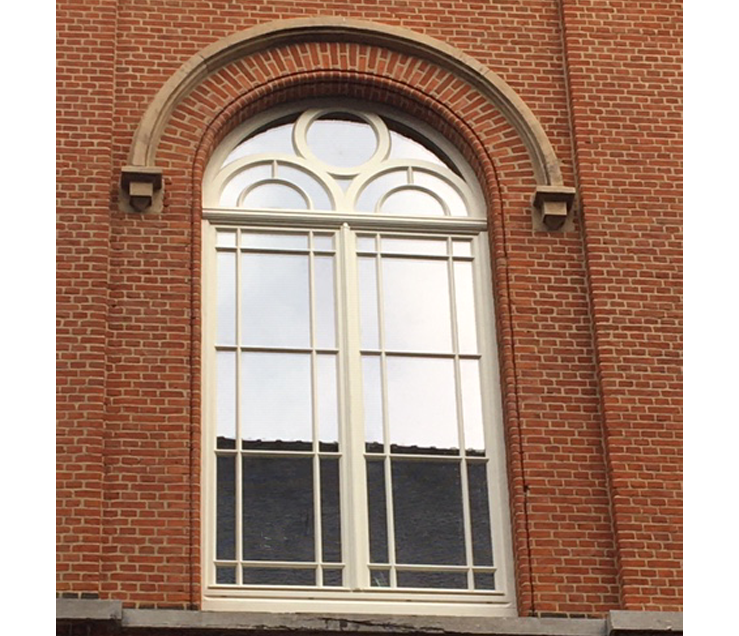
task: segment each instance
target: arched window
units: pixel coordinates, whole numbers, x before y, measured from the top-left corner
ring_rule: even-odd
[[[485,614],[514,613],[502,430],[484,202],[471,170],[453,146],[422,124],[385,109],[335,103],[285,107],[239,127],[223,141],[211,159],[204,180],[204,581],[204,609],[248,608],[264,610]]]

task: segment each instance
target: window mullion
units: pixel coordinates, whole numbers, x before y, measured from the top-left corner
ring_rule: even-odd
[[[241,230],[236,231],[236,271],[235,275],[236,287],[235,311],[236,317],[235,333],[236,341],[236,378],[235,415],[236,419],[235,426],[236,465],[235,476],[236,480],[235,493],[236,498],[235,507],[236,521],[235,525],[236,533],[236,559],[238,564],[236,574],[236,584],[241,585],[243,581],[243,568],[241,564],[243,559],[243,491],[243,462],[241,437],[242,411],[241,388],[241,372],[242,356],[240,348],[242,341],[241,327],[242,317],[241,296],[242,292],[241,285]]]
[[[356,236],[345,222],[341,227],[339,244],[340,286],[339,309],[342,344],[342,360],[345,370],[341,375],[344,388],[343,419],[343,487],[341,492],[342,525],[344,556],[347,567],[345,584],[352,589],[366,589],[369,585],[369,551],[366,476],[363,457],[364,445],[363,404],[360,345],[361,341],[358,280],[357,271]]]

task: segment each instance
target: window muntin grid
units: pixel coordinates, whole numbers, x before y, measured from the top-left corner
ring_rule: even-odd
[[[490,310],[478,302],[485,293],[485,221],[477,220],[479,200],[457,172],[449,169],[449,157],[434,155],[428,147],[392,131],[388,158],[379,141],[366,165],[331,166],[308,154],[290,159],[306,174],[319,174],[334,203],[334,220],[326,220],[325,210],[237,210],[216,204],[206,208],[206,244],[218,244],[216,257],[228,263],[229,274],[217,269],[216,297],[222,285],[243,296],[238,279],[245,279],[244,268],[228,260],[263,260],[268,273],[279,262],[294,263],[290,283],[302,290],[284,294],[289,312],[302,317],[296,324],[267,325],[288,336],[288,341],[241,342],[230,332],[250,331],[241,315],[259,304],[258,294],[245,305],[243,299],[219,301],[219,311],[238,314],[232,327],[218,326],[214,331],[230,335],[232,341],[217,345],[218,353],[232,353],[218,381],[237,400],[244,400],[239,378],[245,374],[245,357],[290,358],[303,370],[286,376],[303,378],[287,391],[300,403],[291,420],[300,423],[289,440],[267,440],[263,432],[281,430],[275,423],[244,437],[238,415],[230,415],[232,427],[217,426],[242,442],[241,448],[211,442],[216,462],[232,462],[234,477],[226,488],[235,509],[228,522],[214,513],[214,526],[222,525],[236,536],[228,559],[208,557],[217,549],[206,546],[206,581],[208,593],[217,597],[303,598],[304,593],[326,599],[388,600],[400,592],[406,608],[409,597],[423,603],[449,598],[478,608],[487,603],[508,603],[506,564],[492,554],[505,552],[501,538],[500,441],[492,437],[491,398],[480,390],[491,373],[490,340],[481,316]],[[250,552],[244,542],[244,465],[254,461],[303,467],[282,472],[300,474],[306,501],[307,552],[263,554]],[[422,558],[409,549],[407,534],[424,520],[399,504],[410,493],[431,503],[433,490],[414,492],[414,471],[420,466],[448,490],[450,505],[440,532],[456,541],[453,557]],[[442,437],[416,441],[397,424],[411,410],[403,406],[403,394],[422,407],[422,396],[410,381],[403,385],[404,369],[440,368],[437,394],[445,394],[446,423]],[[421,306],[428,295],[439,296],[425,309],[447,312],[439,328],[415,340],[392,327],[394,298],[402,298],[404,291],[384,284],[406,270],[408,280],[430,278],[428,294],[415,292]],[[444,216],[435,221],[429,207],[411,211],[407,223],[396,214],[379,219],[378,211],[391,193],[424,179],[446,183]],[[228,151],[217,153],[210,175],[241,165],[268,166],[267,178],[276,180],[276,171],[289,163],[285,156],[265,158],[265,140],[257,133],[242,145],[259,149],[257,158]],[[364,270],[375,271],[374,323],[368,322]],[[329,306],[334,314],[333,331],[318,341],[318,314]],[[296,123],[281,124],[279,153],[286,154],[286,138],[295,146]],[[377,201],[370,213],[352,208],[361,192],[371,192]],[[225,181],[206,177],[204,200],[212,202]],[[267,392],[252,388],[250,392],[274,411],[280,403]],[[463,202],[466,217],[450,213],[450,191]],[[331,260],[332,285],[320,284],[327,277],[318,271]],[[385,529],[384,556],[377,557],[379,528]],[[339,492],[321,476],[329,471],[339,483]],[[391,186],[384,192],[375,184],[385,175]],[[375,329],[374,342],[364,342],[364,332]],[[375,381],[375,399],[368,398],[368,385]],[[378,492],[367,487],[381,475]],[[403,142],[411,158],[402,159]],[[325,385],[334,388],[324,397]]]

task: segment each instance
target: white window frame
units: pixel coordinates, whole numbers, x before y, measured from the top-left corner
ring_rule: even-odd
[[[242,125],[225,138],[214,154],[205,173],[203,217],[203,308],[202,375],[203,379],[202,508],[201,558],[203,577],[202,610],[328,613],[345,613],[490,616],[516,616],[516,612],[500,386],[497,361],[487,225],[483,199],[472,172],[456,150],[427,127],[381,107],[372,112],[411,126],[450,157],[473,194],[470,217],[397,217],[363,214],[344,209],[332,212],[255,210],[221,207],[213,193],[220,185],[213,177],[232,149],[252,132],[293,112],[300,112],[312,106],[343,110],[361,110],[362,106],[349,102],[340,103],[300,103],[273,110]],[[351,484],[340,492],[342,545],[349,579],[342,588],[260,587],[239,587],[215,584],[215,511],[216,493],[215,464],[215,351],[216,261],[215,238],[217,228],[268,229],[278,232],[317,230],[336,231],[336,303],[342,332],[338,332],[340,413],[344,423],[340,435],[342,485]],[[359,351],[359,305],[346,300],[358,298],[356,234],[367,231],[394,235],[470,237],[473,243],[476,313],[482,384],[493,389],[482,393],[486,440],[489,498],[497,590],[413,590],[406,588],[376,588],[369,585],[368,527],[364,522],[367,510],[362,395],[361,358],[347,353]]]

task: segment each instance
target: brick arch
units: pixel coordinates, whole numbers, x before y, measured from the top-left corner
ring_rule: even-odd
[[[528,151],[537,183],[541,185],[558,186],[563,184],[558,159],[541,125],[525,103],[501,77],[466,54],[436,39],[402,28],[343,18],[324,17],[320,18],[282,20],[262,25],[237,33],[207,47],[187,61],[162,87],[148,107],[134,135],[128,157],[131,166],[153,167],[156,163],[160,140],[174,111],[188,95],[216,72],[236,60],[242,60],[255,53],[273,50],[289,44],[312,42],[322,44],[318,57],[311,58],[314,63],[324,59],[329,43],[355,43],[386,50],[409,59],[423,60],[438,71],[455,77],[480,98],[490,102],[516,131]],[[380,64],[381,74],[393,77],[408,71],[417,74],[422,69]],[[263,70],[267,74],[298,69],[289,65],[282,70],[268,64]],[[369,58],[360,61],[370,67],[374,60]],[[432,79],[425,76],[417,76],[421,79]],[[353,61],[347,57],[344,62]]]

